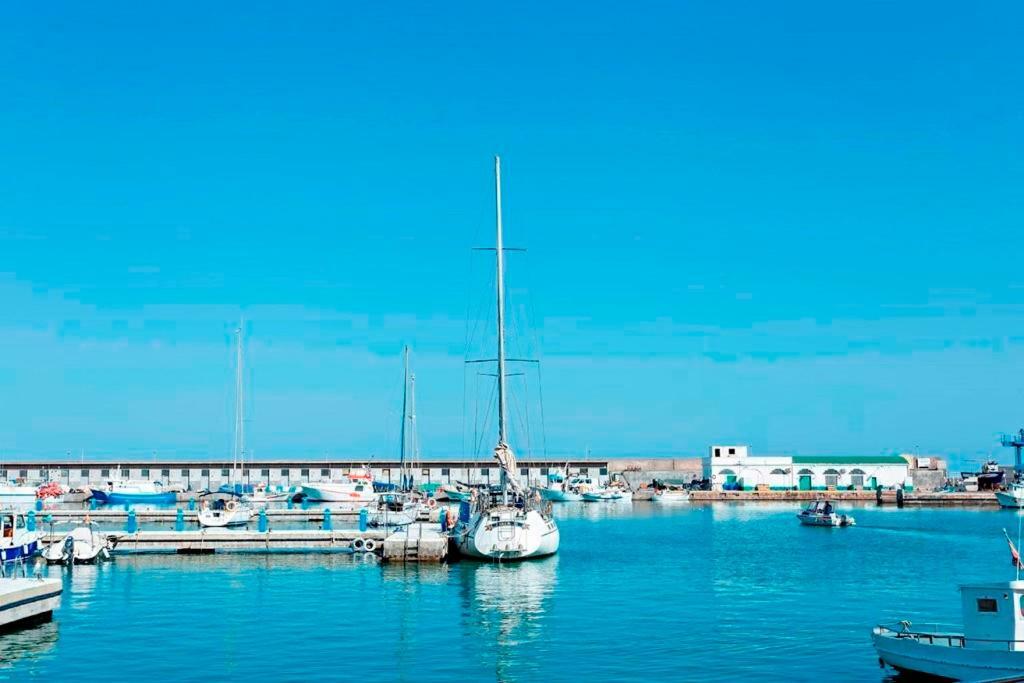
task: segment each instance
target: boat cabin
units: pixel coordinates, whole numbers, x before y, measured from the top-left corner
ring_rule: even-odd
[[[1017,580],[1004,583],[983,585],[961,585],[961,593],[964,628],[964,648],[1006,651],[1024,651],[1024,581]]]
[[[0,513],[0,539],[10,542],[14,537],[18,530],[24,530],[26,526],[24,515],[7,512],[8,513]]]
[[[816,514],[827,515],[835,512],[835,507],[831,501],[823,500],[819,499],[811,503],[805,508],[804,512],[810,514]]]

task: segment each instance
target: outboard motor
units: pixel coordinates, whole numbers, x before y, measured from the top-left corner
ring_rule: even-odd
[[[72,566],[74,562],[74,549],[75,543],[74,539],[70,534],[64,539],[63,546],[63,557],[66,564]]]

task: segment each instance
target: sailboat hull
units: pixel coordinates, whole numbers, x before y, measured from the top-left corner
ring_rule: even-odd
[[[525,510],[512,507],[495,507],[476,514],[467,525],[461,528],[456,545],[460,554],[470,558],[493,561],[517,561],[540,558],[557,553],[560,541],[559,531],[553,521],[544,517],[537,510]]]

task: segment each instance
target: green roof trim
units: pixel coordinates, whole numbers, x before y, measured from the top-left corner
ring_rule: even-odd
[[[795,464],[847,464],[851,465],[860,464],[895,464],[908,465],[907,460],[898,455],[892,455],[890,456],[793,456],[791,461]]]

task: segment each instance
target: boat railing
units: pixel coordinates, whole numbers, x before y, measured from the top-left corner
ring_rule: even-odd
[[[936,631],[911,630],[909,622],[900,622],[900,623],[876,626],[875,632],[880,635],[886,635],[899,639],[912,639],[919,642],[934,645],[963,648],[967,647],[968,643],[985,645],[982,649],[1000,649],[1004,646],[1009,652],[1024,648],[1024,640],[988,639],[968,637],[961,633],[947,632],[944,626],[941,630],[938,624],[934,624]],[[949,627],[950,631],[956,627]]]

